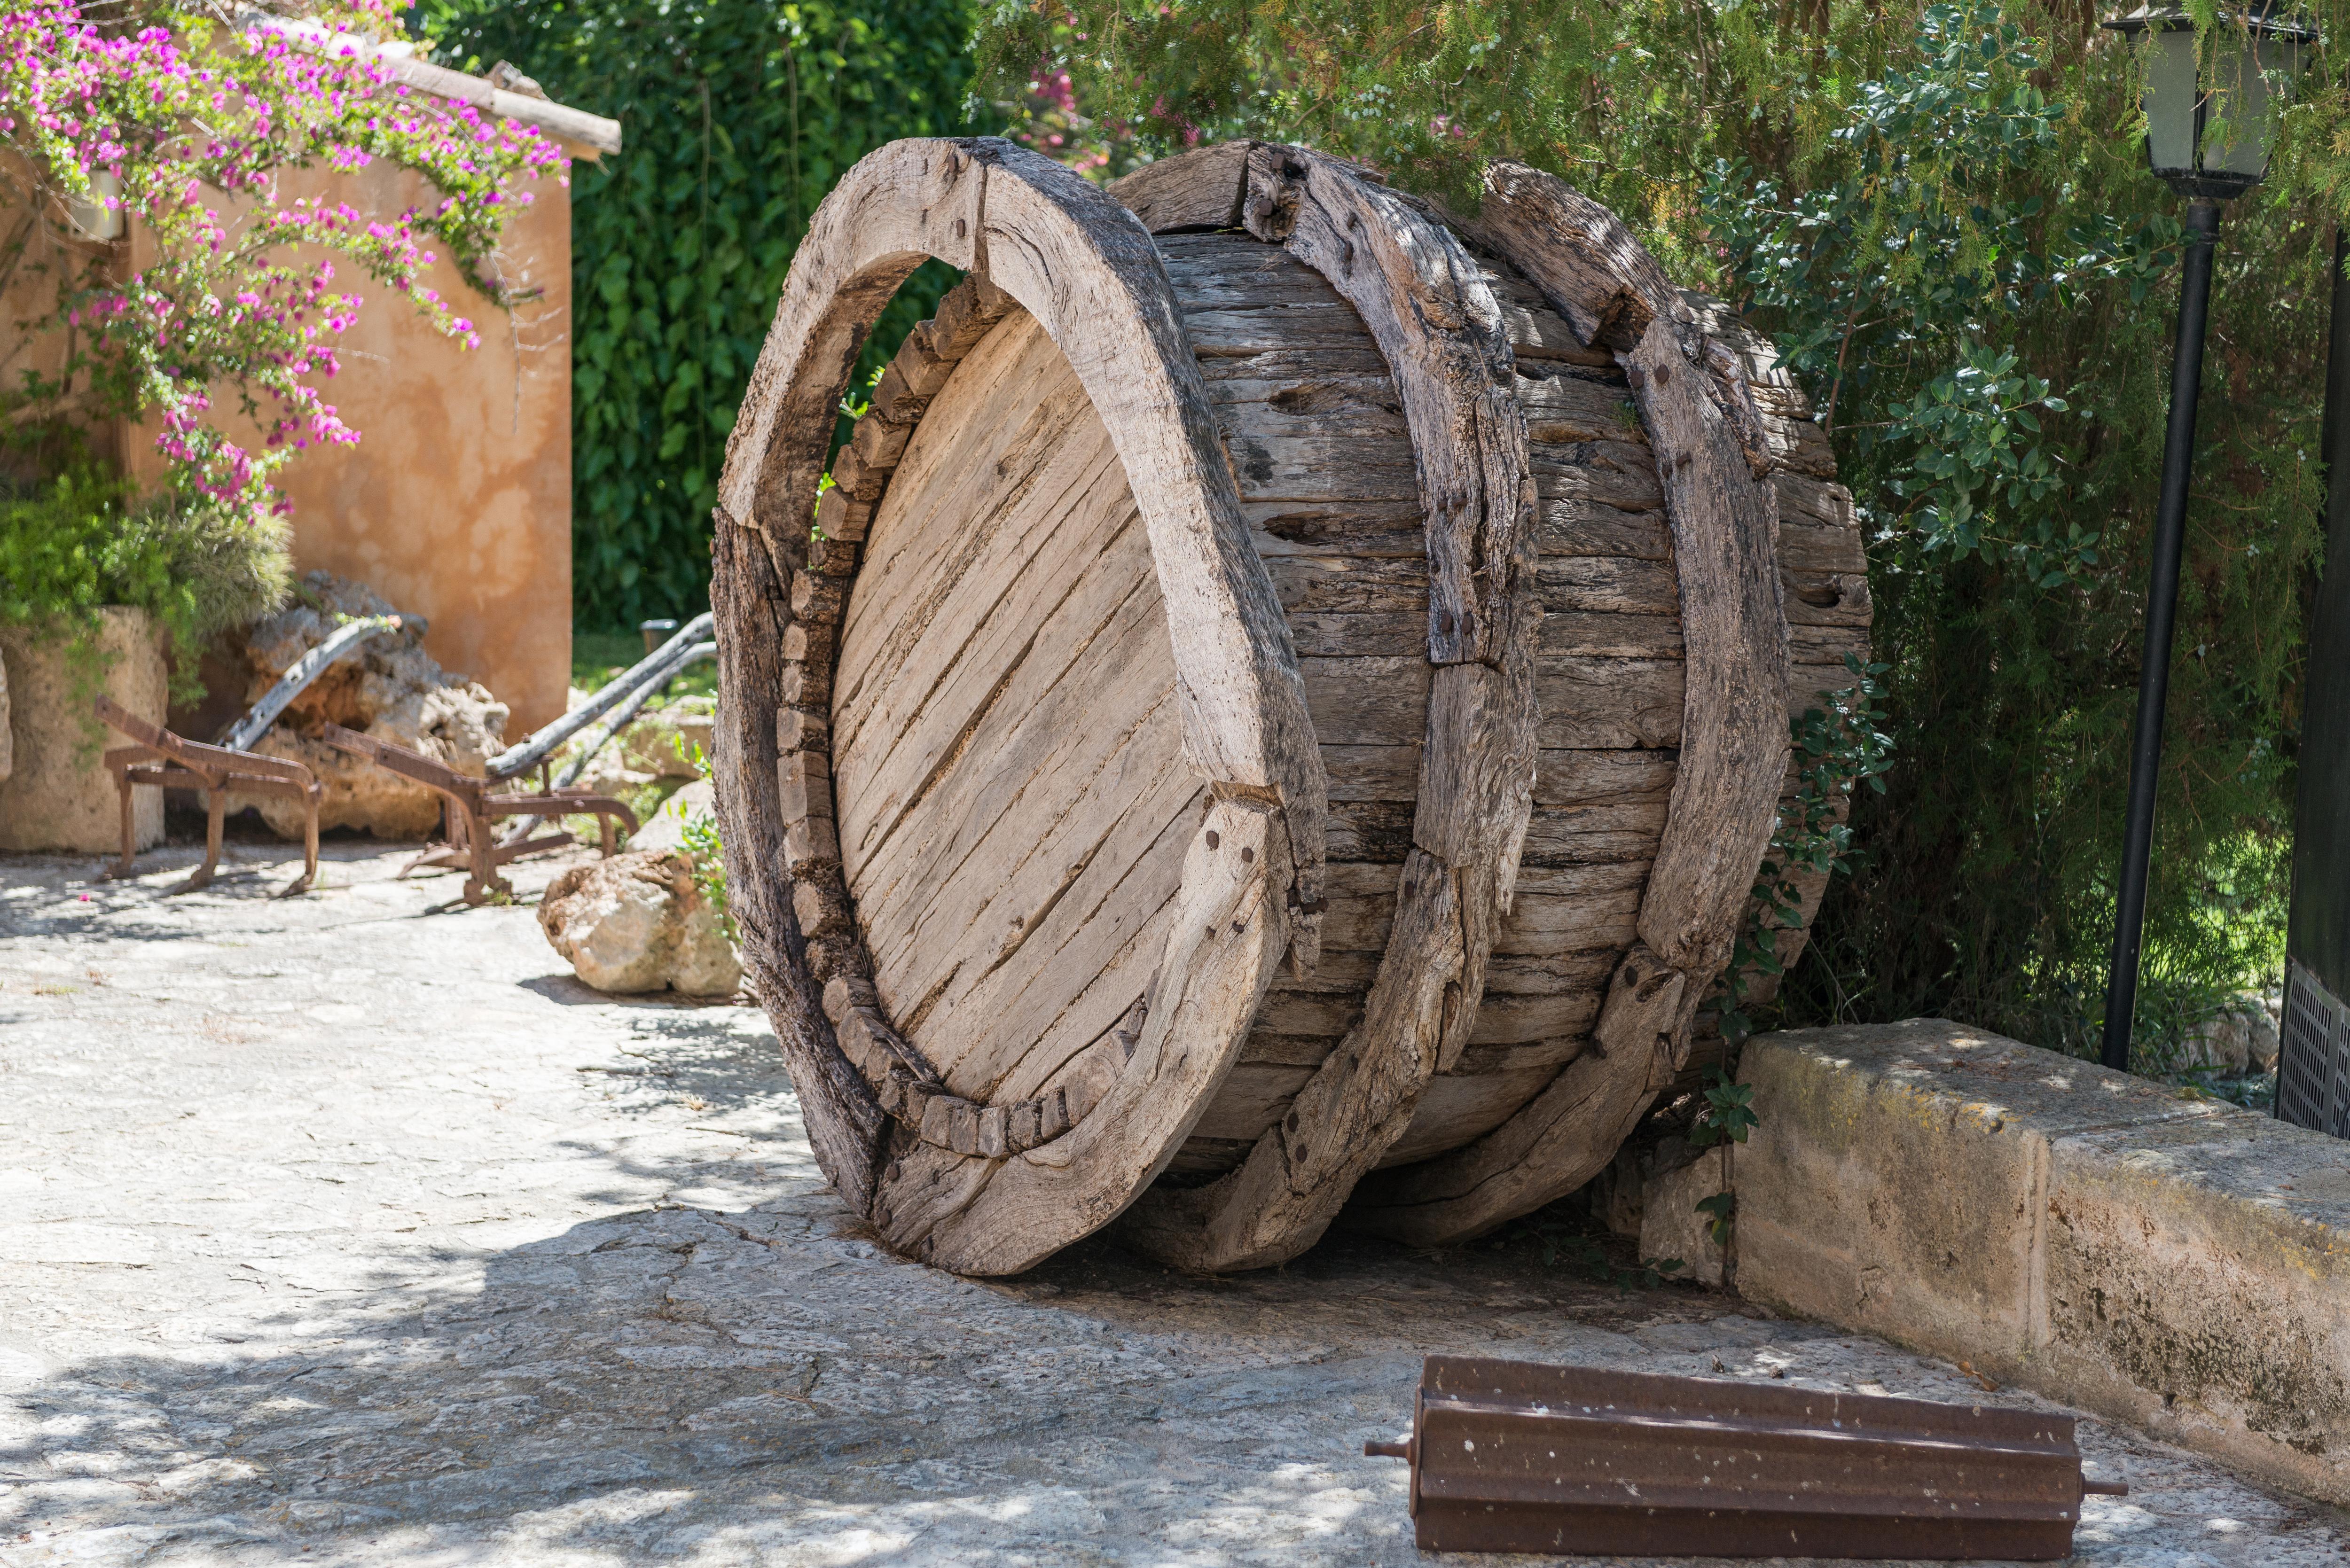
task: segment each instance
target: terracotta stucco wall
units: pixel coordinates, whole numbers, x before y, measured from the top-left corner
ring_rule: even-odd
[[[504,312],[475,292],[451,261],[437,261],[426,279],[479,327],[482,346],[469,351],[434,331],[407,300],[338,263],[338,286],[365,300],[354,327],[341,338],[341,373],[326,383],[326,400],[363,435],[359,444],[303,451],[276,477],[290,502],[296,571],[323,568],[366,582],[397,607],[429,618],[428,651],[446,668],[480,680],[512,709],[509,741],[562,714],[569,679],[571,616],[570,401],[570,191],[551,172],[526,185],[536,199],[508,225],[498,272],[537,297]],[[372,215],[438,202],[421,179],[382,161],[351,175],[315,169],[288,174],[279,194],[345,201]],[[158,478],[163,466],[148,430],[123,432],[123,462],[142,482]],[[151,259],[135,223],[130,244],[133,265]]]
[[[28,371],[50,379],[59,376],[78,346],[70,330],[52,329],[61,279],[78,276],[86,264],[107,255],[107,246],[79,240],[70,231],[62,210],[53,205],[42,214],[28,214],[24,202],[30,181],[21,159],[0,153],[0,235],[8,244],[0,254],[0,384],[11,393],[18,392]],[[58,454],[0,454],[0,469],[11,481],[29,482],[40,476],[44,461]]]

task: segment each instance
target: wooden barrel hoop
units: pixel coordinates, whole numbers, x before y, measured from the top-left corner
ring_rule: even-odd
[[[1588,344],[1610,348],[1626,372],[1654,454],[1670,524],[1688,668],[1679,758],[1664,835],[1641,898],[1634,943],[1613,977],[1589,1049],[1566,1064],[1545,1090],[1491,1134],[1436,1158],[1372,1178],[1357,1192],[1353,1223],[1424,1245],[1459,1241],[1580,1188],[1609,1160],[1646,1108],[1688,1061],[1698,1009],[1727,965],[1756,871],[1774,828],[1788,752],[1789,637],[1776,555],[1779,517],[1768,440],[1739,357],[1710,336],[1651,255],[1613,214],[1547,173],[1506,163],[1490,172],[1481,213],[1463,229],[1528,277]]]
[[[1360,1179],[1407,1129],[1432,1076],[1459,1061],[1482,999],[1485,966],[1510,898],[1532,805],[1535,750],[1534,483],[1502,311],[1480,270],[1449,230],[1404,198],[1343,162],[1299,147],[1237,142],[1151,165],[1112,189],[1155,232],[1234,227],[1285,250],[1325,277],[1367,327],[1396,384],[1417,467],[1427,553],[1429,692],[1409,846],[1398,878],[1394,920],[1360,1016],[1235,1169],[1205,1188],[1154,1189],[1129,1216],[1122,1234],[1136,1248],[1191,1268],[1264,1267],[1295,1257],[1319,1238]]]

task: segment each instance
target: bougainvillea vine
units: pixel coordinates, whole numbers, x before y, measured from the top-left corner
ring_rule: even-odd
[[[284,509],[268,475],[297,450],[358,440],[319,385],[338,371],[336,343],[361,309],[361,296],[338,286],[338,260],[408,301],[449,337],[477,346],[475,327],[423,278],[442,247],[494,304],[506,302],[490,261],[508,211],[533,199],[522,182],[563,167],[562,149],[536,131],[407,86],[379,43],[399,36],[390,0],[330,0],[300,18],[255,16],[233,27],[179,0],[87,7],[78,0],[16,0],[0,14],[0,138],[13,155],[4,173],[36,213],[61,202],[125,212],[146,228],[145,264],[132,268],[114,246],[60,280],[56,326],[75,335],[61,373],[21,372],[10,415],[17,422],[151,415],[178,502],[255,519]],[[310,166],[351,173],[382,158],[423,174],[438,197],[404,212],[367,213],[346,202],[284,193],[281,174]],[[264,431],[263,451],[247,452],[207,418],[223,391]]]

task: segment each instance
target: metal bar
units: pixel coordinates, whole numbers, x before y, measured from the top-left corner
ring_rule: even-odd
[[[554,789],[559,791],[571,788],[595,756],[633,721],[654,697],[666,689],[667,681],[643,683],[610,719],[584,741],[579,751],[555,780]],[[509,827],[500,844],[516,843],[542,824],[543,818],[532,815]],[[708,642],[696,645],[676,665],[675,674],[702,658],[715,658],[716,643]]]
[[[2117,888],[2116,929],[2106,1007],[2102,1060],[2106,1066],[2127,1072],[2139,975],[2147,891],[2181,560],[2219,206],[2213,200],[2192,202],[2184,221],[2188,238],[2160,494],[2153,545],[2138,701],[2133,742],[2124,850]]]
[[[1706,1379],[1434,1355],[1426,1360],[1409,1441],[1367,1444],[1365,1451],[1411,1461],[1410,1509],[1421,1549],[1597,1554],[2055,1559],[2069,1555],[2085,1494],[2126,1495],[2126,1484],[2084,1478],[2073,1417],[2029,1410],[1839,1393],[1732,1379]]]
[[[323,727],[321,736],[329,745],[364,756],[390,771],[399,774],[475,809],[487,786],[484,781],[457,772],[438,761],[401,746],[329,722]]]
[[[220,742],[224,750],[247,753],[291,701],[338,659],[375,635],[401,628],[403,622],[399,615],[356,618],[337,628],[326,639],[298,659]]]
[[[486,763],[485,776],[494,781],[527,772],[575,734],[648,683],[664,681],[693,659],[701,656],[697,644],[713,623],[713,617],[706,612],[690,621],[657,650],[606,685],[584,704]]]

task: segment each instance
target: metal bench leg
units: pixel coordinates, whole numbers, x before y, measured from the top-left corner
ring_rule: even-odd
[[[319,833],[318,821],[318,803],[315,793],[305,796],[305,869],[302,877],[285,890],[286,895],[298,894],[315,886],[317,873]]]
[[[468,811],[463,813],[470,867],[463,893],[464,901],[471,906],[484,904],[493,893],[511,893],[511,885],[496,872],[495,848],[491,822]],[[454,821],[458,812],[452,801],[452,816]]]
[[[120,804],[121,856],[115,876],[120,878],[129,878],[134,875],[135,836],[134,786],[126,775],[118,775]]]
[[[213,880],[223,847],[226,789],[213,788],[203,792],[207,808],[206,850],[203,863],[184,886],[182,891],[192,891],[205,887]]]

